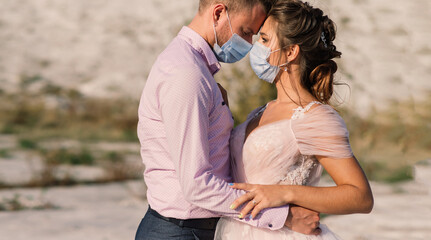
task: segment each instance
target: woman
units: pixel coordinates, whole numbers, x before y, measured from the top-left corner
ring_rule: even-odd
[[[369,213],[373,205],[373,198],[369,184],[349,145],[348,132],[343,120],[329,104],[333,91],[333,76],[337,69],[337,65],[332,59],[341,55],[334,45],[335,33],[335,24],[322,11],[298,0],[281,0],[275,4],[261,30],[259,41],[255,43],[250,53],[250,61],[253,69],[260,78],[276,85],[278,95],[276,99],[253,111],[244,123],[235,128],[231,136],[232,169],[235,181],[249,184],[234,184],[233,188],[248,190],[247,194],[238,199],[232,204],[231,208],[242,208],[240,216],[257,218],[261,209],[289,204],[295,204],[318,212],[332,214]],[[291,230],[286,227],[276,231],[255,228],[228,218],[222,218],[218,223],[215,239],[339,239],[336,235],[329,231],[325,226],[321,226],[322,232],[319,236],[302,235]],[[323,166],[336,183],[336,187],[313,187],[318,183],[322,170]]]

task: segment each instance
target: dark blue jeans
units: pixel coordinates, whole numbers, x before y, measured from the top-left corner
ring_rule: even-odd
[[[156,217],[147,211],[138,228],[135,238],[135,240],[213,240],[215,231],[213,230],[206,230],[183,227],[180,227],[172,223]]]

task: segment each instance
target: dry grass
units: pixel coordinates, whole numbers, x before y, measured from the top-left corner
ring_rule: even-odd
[[[68,149],[64,148],[58,149],[50,149],[52,150],[41,149],[40,152],[46,164],[54,164],[59,165],[63,164],[70,165],[95,165],[95,158],[91,152],[87,149],[83,148],[77,151],[72,151]]]
[[[14,197],[10,198],[3,198],[0,202],[0,212],[3,211],[13,211],[34,210],[56,209],[60,208],[53,204],[48,201],[45,200],[42,195],[39,199],[35,199],[32,197],[25,197],[19,194],[15,194]]]
[[[83,96],[76,90],[65,89],[49,84],[41,87],[39,91],[30,91],[28,84],[32,84],[36,81],[37,77],[28,77],[23,78],[20,91],[16,93],[0,94],[0,133],[7,134],[14,134],[25,137],[21,145],[25,148],[31,145],[30,139],[34,142],[40,139],[49,138],[65,138],[91,141],[103,139],[106,141],[136,141],[137,110],[138,104],[136,100],[120,99],[90,99]]]
[[[115,182],[141,178],[142,174],[142,169],[138,169],[126,161],[124,153],[112,151],[108,152],[88,151],[90,150],[84,148],[76,149],[69,149],[61,148],[59,149],[38,149],[40,155],[42,156],[43,166],[41,171],[35,172],[31,181],[23,185],[22,187],[40,187],[63,186],[70,186],[80,184],[89,184]],[[98,167],[104,170],[105,174],[92,180],[84,180],[75,178],[70,172],[64,172],[64,174],[58,175],[58,170],[65,165],[73,166],[84,165]]]
[[[409,101],[401,102],[393,101],[390,107],[383,111],[375,111],[366,118],[362,118],[355,114],[345,109],[340,112],[345,120],[350,132],[350,138],[351,144],[356,155],[370,179],[384,181],[393,182],[412,179],[412,165],[417,162],[431,157],[431,115],[431,100],[431,93],[429,97],[420,102]]]
[[[53,176],[53,172],[58,165],[65,164],[91,165],[95,164],[102,166],[107,172],[107,177],[104,181],[122,180],[139,177],[129,169],[122,154],[117,152],[99,153],[90,152],[84,148],[74,151],[62,149],[41,150],[37,142],[46,139],[58,138],[65,139],[77,139],[84,142],[89,141],[137,141],[136,135],[137,113],[137,102],[133,100],[89,99],[74,90],[67,90],[48,84],[42,87],[39,92],[29,91],[29,84],[39,81],[38,77],[27,77],[22,80],[21,92],[17,94],[4,93],[0,94],[0,128],[2,132],[18,135],[20,149],[39,151],[46,163],[44,173],[34,181],[34,185],[62,185],[75,184],[76,180],[67,178],[60,181]],[[409,101],[401,102],[394,101],[388,109],[370,114],[370,117],[363,118],[347,109],[341,109],[340,113],[345,120],[350,132],[350,138],[353,149],[366,173],[371,180],[395,182],[412,178],[411,166],[418,161],[425,159],[431,156],[431,105],[431,92],[428,98],[420,102]],[[237,103],[232,109],[236,124],[243,122],[250,111],[276,97],[275,89],[270,85],[256,79],[255,75],[232,67],[231,75],[223,75],[220,80],[228,91],[231,87],[243,91],[234,93],[232,101]],[[8,150],[2,150],[0,156],[9,156]],[[260,84],[250,84],[250,81],[256,81]],[[54,98],[54,107],[48,105],[49,101],[51,105]],[[238,80],[234,81],[226,80],[233,78]]]
[[[258,79],[256,75],[253,71],[246,71],[234,66],[219,75],[216,75],[216,80],[222,84],[229,94],[230,101],[235,103],[230,106],[235,123],[235,126],[245,121],[249,113],[257,107],[265,104],[269,101],[276,98],[277,93],[274,85],[270,84]],[[233,93],[229,89],[240,89],[242,90]]]
[[[1,149],[0,152],[0,158],[2,158],[9,159],[11,156],[10,151],[7,149]]]

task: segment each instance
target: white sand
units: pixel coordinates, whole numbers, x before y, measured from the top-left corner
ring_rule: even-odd
[[[190,21],[196,12],[198,0],[173,1],[169,0],[130,0],[126,2],[119,0],[78,0],[72,1],[50,0],[0,0],[0,81],[2,88],[15,89],[22,75],[34,76],[39,75],[48,81],[63,86],[75,87],[90,96],[129,96],[138,100],[150,69],[157,56],[173,38],[182,26]],[[361,113],[368,110],[371,105],[379,107],[386,105],[388,99],[402,100],[410,98],[417,99],[425,92],[431,90],[431,11],[431,2],[427,0],[406,1],[402,0],[311,0],[315,5],[322,6],[323,10],[331,16],[339,26],[337,46],[344,53],[340,62],[339,80],[350,84],[352,88],[351,98],[347,100],[347,104]],[[246,60],[236,65],[251,71]],[[230,89],[233,93],[239,89]],[[343,96],[346,89],[340,91]]]
[[[90,186],[79,186],[66,188],[62,187],[43,190],[35,189],[21,189],[0,191],[0,199],[5,198],[10,198],[19,193],[24,199],[28,198],[37,199],[43,198],[46,201],[60,207],[59,209],[45,210],[32,210],[17,212],[0,212],[0,239],[22,240],[26,239],[45,240],[74,240],[81,239],[104,240],[133,239],[138,225],[146,210],[147,204],[143,199],[145,191],[145,186],[141,180],[132,182]]]
[[[127,96],[131,93],[134,98],[138,98],[150,68],[156,57],[171,40],[185,22],[193,17],[197,7],[197,1],[145,0],[112,0],[108,1],[100,0],[80,0],[72,1],[50,0],[0,0],[0,79],[3,88],[15,89],[22,75],[34,76],[39,75],[49,81],[62,86],[75,87],[90,96]]]
[[[369,214],[356,214],[350,215],[332,216],[325,218],[322,222],[326,224],[335,232],[346,240],[428,240],[431,235],[431,192],[429,188],[422,184],[412,181],[412,182],[390,185],[379,183],[371,183],[375,201],[373,211]]]
[[[0,191],[0,199],[13,197],[16,193],[25,198],[42,199],[61,208],[53,210],[36,210],[16,212],[0,212],[0,233],[1,239],[25,240],[29,239],[40,240],[72,240],[81,239],[104,240],[133,239],[137,227],[147,208],[147,204],[144,198],[145,186],[142,181],[129,181],[131,182],[91,186],[59,187],[44,190],[34,189],[17,189]],[[412,182],[396,185],[388,185],[372,183],[375,199],[375,207],[370,215],[329,216],[322,221],[346,240],[427,240],[431,234],[431,197],[422,186]]]

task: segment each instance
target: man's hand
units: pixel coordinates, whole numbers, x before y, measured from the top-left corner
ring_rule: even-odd
[[[321,229],[319,228],[320,222],[319,224],[320,218],[319,213],[302,207],[291,204],[289,209],[289,213],[285,225],[290,229],[296,232],[309,235],[318,235],[321,233]]]
[[[229,107],[228,97],[227,92],[218,82],[217,84],[220,90],[225,103],[227,103],[225,104]]]

